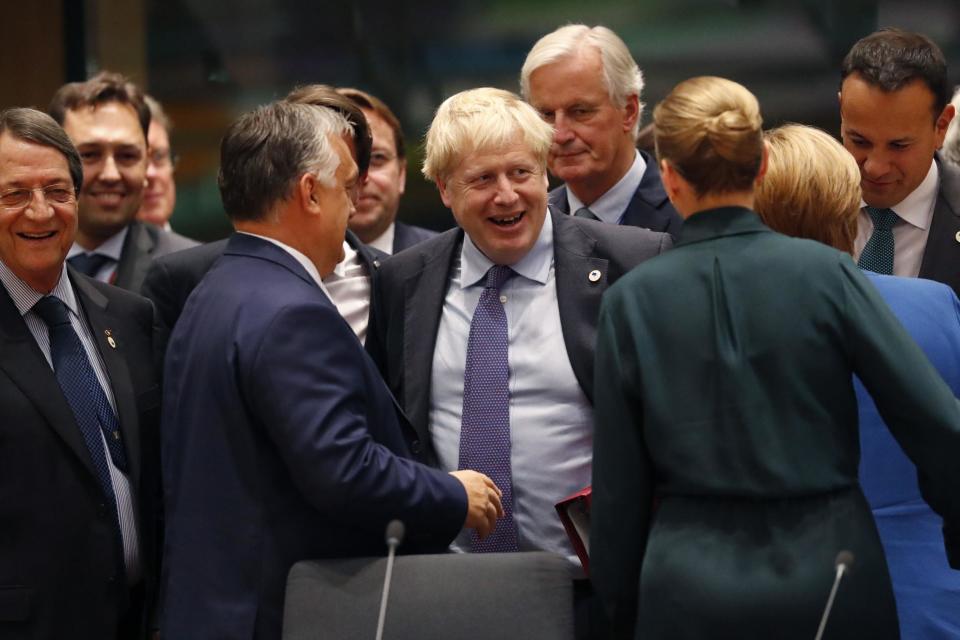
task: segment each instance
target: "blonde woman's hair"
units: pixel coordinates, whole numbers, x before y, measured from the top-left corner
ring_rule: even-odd
[[[654,130],[657,157],[667,161],[694,189],[699,197],[709,193],[723,193],[749,190],[761,167],[763,154],[762,120],[757,99],[740,84],[723,78],[704,76],[690,79],[678,84],[654,110]]]
[[[852,253],[861,201],[860,172],[855,160],[833,137],[819,129],[797,124],[790,124],[768,131],[764,136],[769,150],[767,171],[755,195],[755,209],[768,227],[783,234],[815,240],[845,252]]]
[[[464,157],[478,150],[495,150],[523,142],[530,150],[544,171],[553,133],[552,127],[544,122],[535,110],[513,93],[495,88],[479,88],[452,95],[440,105],[426,135],[426,150],[422,174],[433,182],[444,181]]]

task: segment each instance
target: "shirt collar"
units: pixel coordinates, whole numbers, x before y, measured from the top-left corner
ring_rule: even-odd
[[[347,276],[348,269],[354,262],[357,258],[358,252],[345,240],[343,243],[344,258],[334,267],[334,274],[338,277],[343,278]]]
[[[92,250],[88,250],[74,242],[68,253],[68,259],[80,254],[100,254],[112,258],[114,261],[119,262],[126,236],[129,232],[129,224],[121,230]]]
[[[330,298],[329,293],[323,283],[316,265],[304,254],[296,249],[274,238],[244,231],[237,232],[259,238],[277,246],[286,252],[298,262],[307,272],[328,298]]]
[[[635,152],[634,161],[624,176],[611,188],[589,206],[590,211],[602,221],[613,224],[618,224],[627,208],[641,182],[646,169],[646,163],[639,152]],[[568,187],[566,191],[571,215],[586,205]]]
[[[367,244],[389,255],[393,253],[393,245],[395,234],[395,222],[391,222],[387,229],[378,237],[371,242]]]
[[[541,284],[546,284],[553,258],[553,230],[551,213],[548,207],[538,238],[524,257],[514,264],[510,265],[511,269],[519,275]],[[494,264],[474,243],[470,237],[466,234],[461,251],[461,288],[466,288],[479,283]]]
[[[927,229],[930,225],[939,187],[939,169],[936,161],[932,159],[930,168],[925,178],[904,200],[890,208],[901,218],[913,226],[922,229]],[[861,199],[861,207],[868,207],[867,203]]]
[[[4,262],[0,259],[0,280],[12,298],[21,316],[29,312],[38,301],[46,295],[35,290],[12,271]],[[79,315],[77,300],[68,276],[65,262],[61,267],[61,273],[57,283],[49,294],[61,299],[74,315]]]
[[[690,244],[719,237],[770,231],[768,227],[764,225],[757,214],[753,211],[743,207],[734,206],[717,208],[696,213],[685,219],[676,246]]]

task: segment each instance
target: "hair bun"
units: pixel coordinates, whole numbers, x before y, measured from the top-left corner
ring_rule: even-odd
[[[756,153],[756,145],[757,131],[761,125],[759,113],[749,114],[738,108],[733,108],[721,112],[704,120],[704,127],[709,144],[719,156],[727,160],[736,162],[748,158]]]

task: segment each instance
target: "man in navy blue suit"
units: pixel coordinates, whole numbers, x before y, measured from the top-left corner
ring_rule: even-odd
[[[425,466],[413,459],[420,446],[353,331],[329,298],[321,281],[343,257],[343,240],[359,175],[347,143],[351,125],[339,114],[325,107],[277,102],[244,115],[228,131],[222,143],[219,182],[224,208],[236,229],[223,254],[192,293],[171,336],[166,359],[162,455],[167,518],[161,630],[166,637],[229,637],[280,638],[284,584],[291,564],[306,558],[376,555],[383,552],[383,529],[392,518],[406,523],[408,550],[443,550],[464,526],[486,537],[502,512],[499,489],[484,475],[471,471],[448,474]]]
[[[635,147],[643,105],[640,100],[643,83],[642,75],[624,42],[611,30],[601,26],[567,25],[541,38],[529,52],[521,71],[521,90],[524,97],[555,130],[548,160],[549,173],[565,183],[549,193],[549,205],[562,212],[605,222],[640,227],[677,236],[682,220],[670,203],[662,185],[656,160]]]

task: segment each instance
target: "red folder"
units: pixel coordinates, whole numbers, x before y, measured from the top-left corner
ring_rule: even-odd
[[[592,488],[589,486],[558,502],[555,507],[567,534],[581,562],[585,574],[589,578],[589,539],[591,500]]]

